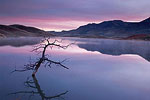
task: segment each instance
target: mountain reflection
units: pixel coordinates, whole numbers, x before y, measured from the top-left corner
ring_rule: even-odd
[[[150,61],[150,43],[149,41],[145,41],[129,40],[119,40],[103,39],[96,39],[80,38],[72,38],[68,37],[64,38],[62,36],[62,39],[68,40],[72,42],[74,42],[75,41],[80,48],[77,49],[83,48],[81,49],[86,49],[88,51],[97,51],[103,54],[113,55],[118,56],[124,54],[134,54],[138,55],[142,57],[148,61]],[[34,45],[39,43],[42,38],[38,37],[32,37],[24,38],[26,37],[22,37],[20,38],[1,38],[0,41],[0,46],[6,46],[6,45],[18,47],[28,45]],[[79,49],[78,51],[80,51]]]
[[[148,61],[150,61],[150,42],[148,41],[141,41],[129,40],[131,41],[125,40],[99,40],[94,42],[92,41],[87,41],[84,43],[78,43],[78,46],[81,48],[85,49],[89,51],[97,51],[103,54],[113,55],[118,56],[124,54],[134,54],[138,55],[142,57]]]
[[[8,94],[11,95],[16,95],[16,96],[20,94],[24,95],[27,94],[28,94],[28,95],[29,99],[28,97],[29,100],[33,98],[32,97],[39,95],[41,98],[41,100],[45,100],[60,99],[64,99],[63,96],[64,95],[68,93],[68,91],[63,92],[52,96],[47,96],[41,88],[41,87],[36,77],[37,76],[32,76],[32,79],[27,78],[27,79],[24,83],[25,87],[29,88],[31,90],[29,91],[30,90],[20,91],[15,92]]]
[[[43,37],[16,37],[18,38],[14,37],[10,37],[12,38],[0,38],[0,46],[7,46],[7,45],[11,46],[18,47],[29,45],[34,45],[39,43],[42,38]]]

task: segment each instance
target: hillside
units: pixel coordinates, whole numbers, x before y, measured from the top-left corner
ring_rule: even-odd
[[[53,35],[60,36],[78,37],[96,38],[104,38],[121,39],[135,39],[150,40],[150,18],[148,18],[144,20],[139,22],[125,22],[121,20],[104,21],[104,22],[97,24],[94,23],[85,25],[73,30],[67,31],[58,32],[52,31],[47,32],[43,30],[33,27],[20,25],[16,24],[12,25],[0,25],[0,37],[11,37],[28,36],[55,36]]]
[[[94,37],[94,38],[98,37],[113,38],[130,39],[140,39],[141,37],[139,36],[142,36],[142,40],[143,39],[150,39],[150,18],[148,18],[140,22],[125,22],[121,20],[104,21],[104,22],[97,24],[94,23],[82,26],[79,27],[79,28],[72,30],[68,31],[56,32],[58,33],[54,32],[53,33],[55,34],[61,36],[59,35],[63,36],[67,36],[84,37]]]
[[[27,36],[52,36],[54,35],[46,32],[46,31],[38,29],[38,28],[31,27],[20,25],[15,25],[17,24],[13,25],[0,25],[0,36],[3,37],[12,37]]]

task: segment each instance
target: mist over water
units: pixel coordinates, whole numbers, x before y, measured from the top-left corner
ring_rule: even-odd
[[[31,85],[37,87],[37,84],[46,96],[55,96],[62,93],[68,92],[61,96],[66,100],[150,100],[150,59],[149,55],[150,47],[150,42],[146,41],[136,41],[131,40],[129,41],[119,40],[97,39],[68,38],[54,38],[57,39],[63,39],[62,44],[76,43],[64,50],[59,48],[48,49],[46,54],[49,54],[51,58],[55,60],[60,61],[67,58],[68,59],[65,63],[65,65],[70,68],[67,70],[62,68],[58,66],[53,66],[52,68],[41,66],[37,74],[36,79],[31,77],[32,71],[10,73],[16,68],[20,69],[24,67],[24,65],[29,63],[30,59],[33,61],[40,56],[35,53],[31,52],[34,45],[38,44],[42,38],[23,38],[10,38],[0,39],[0,94],[0,100],[17,100],[15,99],[24,100],[41,100],[41,94],[26,93],[32,91],[38,92],[37,88],[28,87],[25,83],[29,80],[33,81]],[[19,92],[25,92],[23,93],[17,93]],[[52,98],[52,99],[58,99],[56,98]],[[52,41],[55,39],[53,38]]]

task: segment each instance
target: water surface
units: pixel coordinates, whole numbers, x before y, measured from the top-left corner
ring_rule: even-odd
[[[44,94],[45,98],[50,96],[51,100],[55,99],[76,100],[150,100],[150,55],[150,42],[146,41],[137,41],[129,40],[131,41],[117,40],[89,39],[73,38],[63,38],[63,45],[71,43],[76,43],[65,50],[57,48],[53,48],[51,51],[50,47],[47,52],[50,58],[55,60],[60,61],[67,58],[68,60],[64,64],[70,69],[68,70],[64,69],[59,66],[53,66],[52,68],[41,66],[35,78],[31,77],[32,71],[11,73],[15,68],[19,69],[23,68],[26,63],[27,65],[30,61],[34,62],[40,56],[35,53],[31,52],[33,45],[37,44],[42,38],[9,38],[7,39],[1,39],[0,42],[0,100],[42,100],[42,93]],[[41,90],[43,92],[38,92]]]

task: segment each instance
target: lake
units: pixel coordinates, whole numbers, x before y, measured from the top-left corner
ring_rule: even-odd
[[[70,69],[65,69],[59,66],[55,66],[55,65],[50,68],[49,67],[41,66],[36,75],[36,77],[32,77],[32,71],[18,72],[11,72],[17,69],[23,69],[25,65],[31,62],[35,62],[41,55],[36,52],[30,52],[34,49],[34,45],[38,44],[42,38],[26,38],[24,37],[20,38],[8,38],[0,39],[0,100],[53,100],[57,99],[74,100],[150,100],[150,41],[121,40],[101,39],[77,38],[66,37],[62,38],[53,38],[49,41],[62,40],[62,45],[66,45],[71,43],[75,43],[66,49],[56,48],[57,47],[49,48],[46,52],[50,58],[56,61],[63,61],[64,59],[68,59],[63,63]]]

